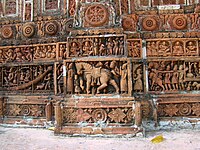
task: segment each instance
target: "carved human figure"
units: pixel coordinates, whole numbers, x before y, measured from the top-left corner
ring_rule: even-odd
[[[60,47],[59,53],[59,57],[64,58],[65,58],[64,55],[65,50],[65,46],[61,44]]]
[[[43,80],[46,81],[45,86],[45,88],[43,89],[47,90],[51,90],[51,83],[52,81],[51,76],[52,76],[50,72],[47,76],[48,77]]]
[[[26,60],[26,59],[21,50],[21,48],[17,48],[15,49],[16,55],[16,61],[21,61]]]
[[[26,49],[25,47],[26,56],[25,56],[28,61],[32,61],[32,55],[33,49],[29,47],[27,47]]]
[[[150,50],[152,54],[152,56],[157,56],[158,54],[157,49],[156,42],[153,41],[152,43],[151,41]]]
[[[181,41],[176,41],[173,47],[173,54],[178,55],[183,55],[184,54],[184,50],[183,45],[179,42]]]
[[[126,63],[124,64],[123,64],[121,69],[120,72],[121,78],[120,83],[120,87],[121,93],[127,93],[128,89],[128,85],[127,80],[128,74],[127,67],[127,63]]]
[[[12,67],[8,70],[10,71],[6,71],[5,74],[4,81],[5,79],[5,84],[7,85],[14,84],[14,76],[15,78],[14,72],[14,68]]]
[[[89,41],[85,41],[83,47],[83,55],[92,55],[93,53],[92,48]]]
[[[3,62],[5,58],[4,54],[2,49],[0,49],[0,62]]]
[[[139,49],[140,45],[139,42],[130,42],[130,47],[129,56],[136,57],[140,57],[140,47]]]
[[[158,54],[161,56],[166,56],[170,55],[171,51],[170,53],[170,48],[166,41],[162,41],[162,43],[161,41],[159,45]]]
[[[58,94],[62,93],[63,79],[63,66],[61,66],[57,73],[59,76],[57,77],[58,87],[58,93],[57,91]]]
[[[47,58],[51,58],[52,49],[51,46],[48,45],[47,48],[47,53],[46,54]]]
[[[98,38],[95,38],[93,44],[93,48],[94,54],[95,56],[99,55],[99,43]]]
[[[181,66],[180,64],[179,69],[179,89],[184,90],[185,89],[184,82],[184,74],[186,73],[184,73],[187,69],[188,68],[184,69],[182,64]]]
[[[152,56],[152,51],[150,42],[147,42],[147,56]]]
[[[115,38],[117,39],[113,40],[114,45],[113,49],[114,55],[118,55],[119,53],[119,38]]]
[[[81,92],[80,83],[78,77],[78,75],[75,75],[75,92],[76,94],[80,94]]]
[[[20,79],[19,77],[20,84],[24,84],[25,75],[24,74],[23,70],[21,70],[20,75]]]
[[[164,81],[165,85],[164,83],[165,87],[165,90],[168,90],[166,91],[171,90],[171,79],[170,81],[171,76],[170,69],[170,65],[167,65],[166,70]]]
[[[142,77],[141,69],[139,67],[136,71],[136,78],[133,79],[135,80],[134,89],[135,91],[142,92],[143,88]]]
[[[44,44],[41,48],[40,54],[40,58],[46,58],[48,49],[47,48]],[[50,48],[49,50],[51,50]]]
[[[26,83],[30,81],[30,79],[31,75],[29,70],[26,70],[24,81]]]
[[[13,61],[15,59],[15,55],[13,50],[12,49],[8,49],[7,53],[6,54],[6,61]]]
[[[74,85],[74,81],[73,77],[74,79],[74,74],[73,65],[71,62],[68,67],[67,76],[67,93],[69,94],[73,94]]]
[[[51,58],[55,58],[56,56],[56,46],[54,44],[52,47]]]
[[[106,55],[106,51],[105,47],[103,43],[101,43],[99,49],[99,53],[101,56],[105,56]]]
[[[172,84],[173,90],[178,90],[178,77],[179,75],[178,70],[178,66],[176,65],[174,65],[172,79]]]
[[[189,55],[196,55],[197,53],[197,47],[194,42],[191,41],[190,40],[186,46],[186,54]]]
[[[124,55],[124,42],[123,38],[120,38],[119,47],[119,53],[120,55]]]
[[[113,43],[111,38],[108,38],[106,43],[107,49],[107,53],[111,55],[113,54]]]
[[[163,91],[165,89],[163,85],[162,76],[160,75],[158,70],[156,69],[158,68],[152,68],[150,72],[149,77],[151,81],[151,85],[150,88],[151,90],[155,90],[155,88],[154,87],[158,85],[158,86],[162,88],[161,90]]]
[[[73,56],[77,56],[78,52],[78,46],[76,42],[72,42],[71,44],[70,51],[70,55]]]
[[[31,3],[26,3],[25,8],[25,18],[23,19],[30,21],[31,19]]]
[[[35,47],[34,59],[35,58],[36,59],[40,57],[40,51],[41,51],[39,46]]]

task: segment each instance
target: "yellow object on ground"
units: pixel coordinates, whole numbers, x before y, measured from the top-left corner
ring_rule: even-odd
[[[162,142],[164,139],[162,135],[158,135],[160,136],[157,136],[150,141],[155,144],[158,143]]]
[[[55,127],[49,127],[48,130],[50,130],[54,131],[55,129]]]

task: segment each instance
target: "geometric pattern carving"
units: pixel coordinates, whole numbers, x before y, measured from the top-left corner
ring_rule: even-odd
[[[97,123],[119,123],[129,124],[129,123],[133,122],[134,117],[134,113],[132,109],[133,108],[106,108],[104,109],[100,108],[94,109],[96,108],[86,108],[82,109],[66,108],[64,107],[63,111],[64,123],[65,124],[76,123],[80,122]]]
[[[9,117],[12,116],[26,116],[41,117],[45,117],[45,105],[31,105],[15,104],[7,104],[6,107],[7,112],[4,114]]]
[[[158,108],[158,116],[161,117],[200,117],[200,104],[197,102],[187,102],[183,103],[185,102],[180,102],[178,103],[159,103]]]

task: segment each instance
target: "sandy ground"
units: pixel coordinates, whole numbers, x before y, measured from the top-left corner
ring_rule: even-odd
[[[74,137],[58,136],[54,136],[54,132],[46,129],[15,128],[10,128],[0,127],[0,150],[180,150],[200,150],[200,130],[193,130],[165,131],[161,131],[147,132],[146,137],[122,138],[117,138],[111,137],[113,138],[93,137]],[[160,143],[156,144],[151,143],[151,139],[160,134],[164,135],[164,141]]]

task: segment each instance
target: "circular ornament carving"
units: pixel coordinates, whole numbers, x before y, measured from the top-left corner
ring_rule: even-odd
[[[185,28],[187,24],[187,21],[185,17],[183,16],[178,16],[174,17],[172,21],[174,28],[179,29],[177,30],[181,30]]]
[[[128,121],[130,121],[134,119],[135,115],[135,114],[132,108],[130,108],[127,112],[127,117]]]
[[[22,31],[24,36],[30,38],[28,37],[32,37],[34,34],[35,30],[33,25],[31,24],[25,24],[23,27]]]
[[[56,34],[56,33],[58,29],[57,24],[54,22],[48,22],[47,24],[46,22],[45,31],[46,33],[50,35],[52,35]]]
[[[157,20],[155,18],[149,17],[147,17],[143,19],[142,22],[143,29],[150,31],[155,30],[157,27]]]
[[[93,26],[99,26],[103,25],[107,21],[109,17],[108,12],[105,6],[101,5],[102,4],[98,4],[96,5],[92,5],[87,8],[85,12],[85,18],[86,22]]]
[[[125,17],[122,21],[122,25],[123,29],[127,31],[127,30],[130,31],[135,30],[136,26],[135,28],[135,23],[133,19],[131,18],[126,17],[126,19]]]
[[[185,104],[181,104],[179,107],[179,111],[180,115],[181,115],[185,116],[190,114],[191,112],[191,106],[188,104],[184,103]]]
[[[107,117],[107,114],[105,110],[101,109],[97,109],[92,112],[92,116],[95,122],[100,121],[104,121],[102,122],[106,121]]]
[[[21,111],[22,115],[25,115],[26,116],[30,114],[30,107],[26,105],[24,105],[21,107]]]
[[[11,27],[10,26],[6,26],[2,28],[1,33],[3,38],[8,39],[12,37],[13,33],[13,31]]]

